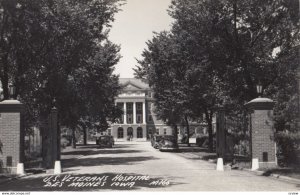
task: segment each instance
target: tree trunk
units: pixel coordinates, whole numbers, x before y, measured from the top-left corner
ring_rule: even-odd
[[[208,147],[210,152],[213,152],[213,135],[212,120],[212,114],[207,111],[205,111],[206,123],[207,121],[208,126],[209,142],[209,143]]]
[[[176,123],[174,126],[174,134],[173,134],[175,138],[175,142],[178,143],[178,129]]]
[[[76,138],[75,131],[75,127],[73,127],[72,130],[72,148],[76,148]]]
[[[9,83],[8,68],[7,55],[6,55],[2,58],[3,64],[3,71],[1,75],[1,82],[3,91],[3,95],[4,99],[5,100],[9,99]]]
[[[1,82],[3,90],[3,100],[5,100],[9,99],[8,84],[8,79],[4,78],[1,78]]]
[[[209,151],[212,152],[213,152],[213,131],[212,124],[212,120],[209,120],[208,122],[208,126],[209,140]]]
[[[185,116],[185,119],[187,131],[187,146],[190,147],[189,136],[190,138],[190,132],[188,118],[189,117]]]
[[[87,145],[87,129],[84,125],[83,130],[83,145]]]

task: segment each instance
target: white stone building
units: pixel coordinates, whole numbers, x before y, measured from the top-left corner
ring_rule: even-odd
[[[117,97],[115,101],[116,105],[120,107],[124,112],[123,116],[119,119],[117,123],[112,124],[107,133],[110,134],[114,137],[116,141],[121,141],[126,140],[130,137],[132,137],[132,140],[139,141],[144,141],[148,140],[154,134],[168,135],[172,135],[173,131],[171,127],[167,125],[162,121],[157,119],[156,115],[154,111],[154,94],[147,83],[145,83],[138,79],[132,78],[120,78],[120,83],[123,87],[123,92]],[[203,133],[203,126],[197,123],[191,123],[190,132],[194,132],[194,134]],[[184,127],[179,127],[179,133],[184,131]]]

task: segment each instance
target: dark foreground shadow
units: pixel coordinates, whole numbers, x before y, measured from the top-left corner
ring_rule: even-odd
[[[209,153],[209,150],[206,148],[202,148],[195,146],[188,147],[188,146],[180,144],[179,147],[178,151],[179,153],[190,152],[204,152]]]
[[[146,156],[138,156],[136,157],[105,157],[91,158],[71,159],[66,159],[62,160],[62,166],[66,168],[74,167],[79,166],[94,166],[113,165],[131,165],[145,161],[151,160],[155,160],[158,158]]]
[[[208,150],[210,149],[206,148],[200,147],[194,144],[190,144],[192,145],[189,147],[185,144],[179,144],[179,148],[177,152],[180,153],[182,153],[184,155],[186,153],[192,153],[197,154],[198,158],[186,156],[186,158],[194,160],[213,160],[217,159],[217,157],[216,153],[213,152],[213,153]]]
[[[34,177],[17,178],[1,183],[0,187],[0,191],[90,191],[113,190],[138,190],[148,188],[160,188],[166,190],[171,186],[183,184],[183,183],[174,182],[172,178],[155,177],[133,174],[111,173],[105,173],[101,174],[88,174],[56,175],[41,177]]]
[[[99,148],[99,145],[93,144],[89,144],[85,145],[81,144],[77,144],[76,147],[76,149],[95,149]],[[128,144],[116,144],[112,147],[115,148],[129,148],[133,146],[129,144]]]
[[[106,154],[114,154],[131,153],[136,153],[145,152],[141,150],[124,150],[108,149],[97,149],[99,150],[94,151],[96,150],[80,150],[76,151],[62,152],[62,155],[82,155],[86,156],[89,155]]]
[[[276,169],[272,169],[266,170],[263,174],[263,176],[270,176],[272,174],[277,174],[285,176],[294,177],[292,178],[300,179],[300,169],[294,168],[274,168]]]

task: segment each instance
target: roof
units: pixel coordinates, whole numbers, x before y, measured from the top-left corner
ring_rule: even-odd
[[[122,86],[126,86],[131,85],[141,89],[150,89],[148,84],[139,79],[133,78],[119,78],[119,82]]]

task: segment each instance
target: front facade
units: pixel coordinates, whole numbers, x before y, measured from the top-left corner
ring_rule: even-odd
[[[114,137],[116,141],[125,141],[130,139],[137,141],[145,141],[150,139],[151,135],[155,134],[166,135],[172,135],[173,131],[171,127],[167,125],[162,121],[157,119],[156,115],[154,112],[154,94],[147,83],[145,83],[138,79],[130,78],[120,78],[120,83],[123,87],[123,91],[115,100],[116,105],[123,111],[123,116],[119,118],[118,122],[112,124],[107,133],[110,134]],[[191,124],[191,132],[199,133],[199,127],[199,124]],[[183,127],[178,127],[180,128],[179,132],[182,132]]]
[[[123,92],[116,98],[115,102],[118,107],[123,111],[123,116],[119,118],[118,122],[112,124],[109,130],[111,135],[118,141],[126,140],[130,139],[138,141],[145,141],[150,138],[151,134],[157,132],[168,135],[172,134],[172,129],[161,121],[157,120],[153,111],[153,93],[150,89],[148,85],[140,80],[132,78],[128,79],[120,78],[120,83],[123,87]]]

